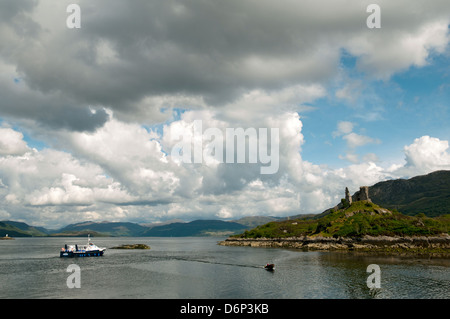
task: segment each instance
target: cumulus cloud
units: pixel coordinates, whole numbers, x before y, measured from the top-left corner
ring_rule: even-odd
[[[448,152],[448,141],[423,136],[404,148],[406,163],[387,168],[371,161],[333,169],[311,163],[301,158],[301,147],[304,142],[302,123],[298,115],[287,113],[271,119],[271,124],[280,128],[280,172],[272,175],[261,175],[257,166],[253,164],[221,164],[217,165],[177,163],[163,149],[163,145],[169,149],[173,143],[169,127],[187,126],[192,119],[202,117],[206,119],[213,114],[203,111],[190,111],[166,128],[161,135],[137,125],[116,121],[112,113],[110,122],[95,133],[65,133],[66,146],[72,153],[46,149],[40,151],[26,147],[26,153],[0,156],[0,175],[2,179],[0,194],[4,203],[4,215],[20,209],[25,220],[34,220],[51,225],[60,225],[81,219],[150,221],[174,218],[235,218],[251,215],[274,215],[283,216],[304,213],[317,213],[337,203],[342,196],[342,189],[345,185],[355,192],[362,185],[370,185],[386,179],[424,174],[436,169],[450,169],[450,156]],[[10,129],[13,135],[20,137],[19,132]],[[231,123],[217,121],[225,127]],[[64,223],[57,217],[64,214]],[[10,145],[18,142],[11,140]]]
[[[320,212],[339,201],[344,185],[352,189],[385,179],[448,168],[448,141],[423,136],[404,148],[405,161],[385,169],[376,153],[358,154],[365,145],[381,143],[373,134],[358,129],[357,116],[338,123],[332,135],[347,146],[343,157],[352,165],[333,169],[306,161],[302,152],[307,140],[304,129],[306,115],[319,107],[314,102],[333,96],[356,105],[367,85],[361,81],[345,82],[332,94],[328,93],[330,82],[338,82],[343,73],[341,59],[344,51],[355,59],[355,71],[363,71],[368,78],[385,80],[398,71],[426,65],[434,54],[444,53],[448,46],[449,2],[444,0],[428,1],[379,1],[383,11],[381,30],[370,30],[365,26],[367,0],[351,6],[346,0],[323,3],[285,0],[275,2],[242,0],[220,1],[173,0],[161,1],[135,0],[127,3],[117,0],[77,1],[82,10],[82,28],[74,31],[66,27],[66,10],[69,0],[9,0],[0,2],[0,115],[4,121],[15,125],[0,127],[0,198],[4,203],[0,216],[51,225],[60,225],[87,219],[149,221],[174,218],[212,217],[231,218],[249,215],[280,215]],[[224,133],[227,128],[279,128],[278,171],[274,174],[260,175],[261,163],[216,163],[210,153],[202,164],[180,162],[173,159],[171,152],[182,136],[190,135],[196,120],[202,121],[203,131],[214,128]],[[12,127],[25,127],[28,133],[39,135],[47,144],[47,148],[37,149],[26,143],[21,129]],[[366,119],[379,120],[379,113],[366,113]],[[213,141],[202,135],[202,144],[206,147]]]
[[[324,5],[311,2],[280,1],[275,5],[270,1],[210,1],[207,5],[202,1],[157,1],[137,0],[126,4],[116,0],[78,1],[82,11],[82,29],[70,31],[65,24],[66,14],[65,10],[70,1],[24,1],[7,1],[1,11],[5,18],[0,23],[0,63],[11,72],[2,77],[0,110],[3,114],[16,118],[28,118],[50,127],[81,131],[92,131],[106,123],[108,118],[104,108],[111,109],[119,120],[155,123],[167,120],[168,114],[163,109],[183,106],[188,108],[221,107],[241,99],[280,98],[280,103],[293,109],[300,105],[295,100],[299,90],[312,84],[318,88],[339,73],[339,62],[343,49],[358,58],[356,65],[370,75],[385,78],[412,65],[423,66],[433,52],[443,52],[448,44],[448,2],[442,1],[425,2],[383,1],[378,3],[383,9],[383,27],[375,33],[365,26],[367,1],[350,6],[346,1],[330,1]],[[339,97],[351,98],[348,88],[337,92]],[[258,92],[271,92],[261,98]]]
[[[377,77],[384,79],[388,78],[395,72],[409,68],[411,65],[419,67],[426,65],[431,54],[444,52],[449,42],[448,21],[444,19],[436,21],[431,21],[411,27],[411,31],[403,30],[389,31],[392,41],[386,42],[386,35],[380,33],[369,38],[355,37],[349,41],[348,51],[353,54],[362,56],[358,63],[359,68]],[[370,54],[371,51],[378,54]],[[396,37],[397,41],[392,40]]]
[[[116,182],[108,184],[106,187],[100,187],[91,182],[88,188],[76,184],[81,180],[72,174],[62,173],[61,179],[55,182],[53,187],[44,187],[41,189],[33,191],[33,192],[25,197],[26,201],[31,205],[36,206],[59,205],[89,206],[99,202],[119,203],[128,201],[134,199],[120,188],[120,184]],[[96,176],[95,180],[105,178],[101,176]]]
[[[181,134],[187,134],[193,119],[205,119],[205,129],[215,123],[219,129],[230,127],[231,123],[220,120],[213,121],[211,111],[189,111],[164,129],[162,136],[138,125],[117,121],[111,114],[111,120],[94,133],[64,132],[59,138],[65,142],[65,148],[73,154],[52,150],[30,151],[24,156],[0,157],[0,175],[5,186],[1,193],[8,202],[10,210],[25,205],[43,214],[52,211],[56,214],[65,206],[71,213],[66,213],[67,220],[73,220],[80,216],[91,217],[93,211],[101,212],[116,219],[122,216],[112,216],[111,207],[120,207],[127,212],[126,217],[148,220],[173,217],[194,216],[202,217],[218,215],[229,218],[261,213],[281,215],[296,211],[300,207],[295,185],[306,175],[308,179],[304,183],[309,186],[308,193],[320,183],[314,175],[311,167],[305,168],[299,152],[303,139],[301,122],[297,113],[283,113],[277,118],[268,119],[267,126],[280,128],[280,172],[272,175],[260,175],[259,164],[224,164],[217,165],[178,163],[163,148],[170,151],[179,136],[170,136],[171,128],[181,127]],[[290,179],[289,175],[293,175],[294,185]],[[54,217],[46,222],[51,223]]]
[[[0,155],[22,155],[30,150],[27,145],[23,138],[23,134],[14,130],[10,128],[0,128]]]
[[[404,147],[405,158],[406,164],[395,172],[398,174],[404,174],[407,176],[424,174],[436,170],[446,170],[450,169],[450,154],[448,153],[449,143],[447,140],[440,140],[440,139],[428,136],[422,136],[422,137],[415,139],[413,143]]]
[[[29,220],[39,219],[46,215],[45,221],[50,224],[59,219],[57,212],[67,206],[88,206],[100,203],[114,203],[128,201],[134,199],[119,183],[107,176],[102,168],[94,163],[81,160],[66,152],[47,149],[39,151],[27,146],[20,132],[9,129],[9,135],[15,136],[16,140],[10,139],[7,145],[3,147],[10,150],[18,144],[23,146],[20,152],[10,152],[6,154],[0,154],[0,174],[3,187],[0,188],[0,198],[3,198],[4,210],[19,218],[24,213]],[[49,215],[50,210],[54,213]]]

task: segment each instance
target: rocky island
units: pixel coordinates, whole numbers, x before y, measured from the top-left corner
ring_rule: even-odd
[[[418,254],[435,254],[443,256],[450,256],[450,215],[445,215],[432,218],[422,214],[411,216],[404,215],[397,211],[385,209],[372,202],[368,195],[369,187],[363,186],[352,197],[346,187],[345,196],[338,205],[312,217],[272,222],[257,227],[242,234],[233,236],[219,243],[220,245],[235,246],[268,247],[276,247],[293,248],[307,250],[328,250],[413,253]]]
[[[143,244],[125,244],[123,245],[110,248],[111,249],[150,249],[150,246]]]

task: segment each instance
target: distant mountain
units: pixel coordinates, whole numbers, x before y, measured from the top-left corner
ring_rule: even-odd
[[[412,216],[422,213],[430,217],[440,216],[441,215],[450,214],[450,171],[445,171],[441,170],[425,175],[415,177],[408,179],[398,179],[381,182],[369,187],[369,196],[374,203],[391,210],[395,209],[404,214]]]
[[[253,228],[257,226],[265,224],[272,221],[277,221],[282,219],[286,219],[286,217],[282,218],[281,217],[263,216],[248,216],[250,217],[245,217],[232,221],[234,222],[248,227]]]
[[[197,236],[228,235],[235,234],[243,231],[250,227],[237,223],[218,220],[196,220],[188,223],[173,223],[166,225],[154,227],[144,232],[141,236],[158,237],[172,237]]]
[[[43,236],[47,236],[50,232],[44,228],[40,227],[36,227],[30,226],[25,223],[14,221],[0,221],[0,237],[5,237],[7,233],[9,237],[22,237]]]
[[[106,236],[117,237],[123,236],[130,237],[166,237],[197,236],[227,236],[241,232],[251,227],[234,222],[230,222],[218,220],[196,220],[191,222],[175,221],[145,225],[140,225],[135,223],[125,222],[95,222],[89,221],[68,225],[58,230],[47,230],[44,228],[30,226],[24,223],[11,221],[4,221],[0,222],[0,237],[8,236],[13,237],[48,236],[80,237],[84,237],[89,234],[94,237]]]
[[[185,223],[185,221],[180,219],[173,219],[168,221],[160,222],[151,223],[139,224],[142,226],[150,228],[157,227],[173,223]]]
[[[57,233],[51,234],[54,236],[60,235],[61,236],[83,236],[90,232],[99,236],[125,236],[136,237],[141,236],[148,228],[135,223],[125,222],[94,222],[88,221],[69,225],[61,229]]]

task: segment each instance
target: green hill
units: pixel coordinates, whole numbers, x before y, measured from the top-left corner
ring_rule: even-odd
[[[98,236],[141,236],[147,228],[138,224],[127,222],[91,222],[87,221],[89,222],[85,222],[74,224],[69,225],[59,230],[58,233],[52,234],[54,236],[84,236],[89,233],[94,234]]]
[[[361,237],[365,235],[376,236],[384,235],[387,236],[398,236],[435,235],[443,233],[449,233],[450,229],[450,215],[446,215],[433,218],[427,216],[423,214],[416,216],[408,216],[395,211],[391,211],[369,201],[357,201],[346,207],[332,211],[328,214],[318,219],[311,218],[307,219],[288,220],[277,222],[271,222],[257,227],[234,237],[247,238],[281,238],[311,236],[334,237]]]
[[[13,221],[0,221],[0,237],[5,237],[7,233],[9,237],[22,237],[43,236],[48,236],[48,231],[43,228],[30,226],[25,223]]]
[[[380,182],[368,188],[371,200],[375,203],[392,210],[396,209],[404,214],[412,216],[421,213],[431,217],[450,214],[450,171],[441,170],[425,175],[415,177],[408,179],[399,179]]]

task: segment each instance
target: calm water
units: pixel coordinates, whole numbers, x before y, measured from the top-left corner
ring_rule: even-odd
[[[407,258],[359,255],[350,253],[304,252],[295,250],[220,246],[216,243],[222,238],[93,238],[93,242],[99,246],[108,248],[124,244],[144,243],[151,246],[151,250],[118,250],[108,249],[103,257],[66,259],[59,257],[59,251],[64,243],[86,243],[84,238],[19,238],[9,241],[0,241],[0,298],[163,298],[167,299],[188,298],[214,299],[219,298],[234,299],[263,298],[292,299],[327,298],[331,299],[378,298],[450,298],[450,259]],[[369,274],[365,271],[370,264],[378,264],[381,270],[381,288],[370,291],[366,283]],[[72,273],[67,272],[67,266],[75,263],[81,268],[81,288],[67,288],[67,279]],[[269,262],[276,264],[276,270],[272,272],[265,271],[262,267]]]

